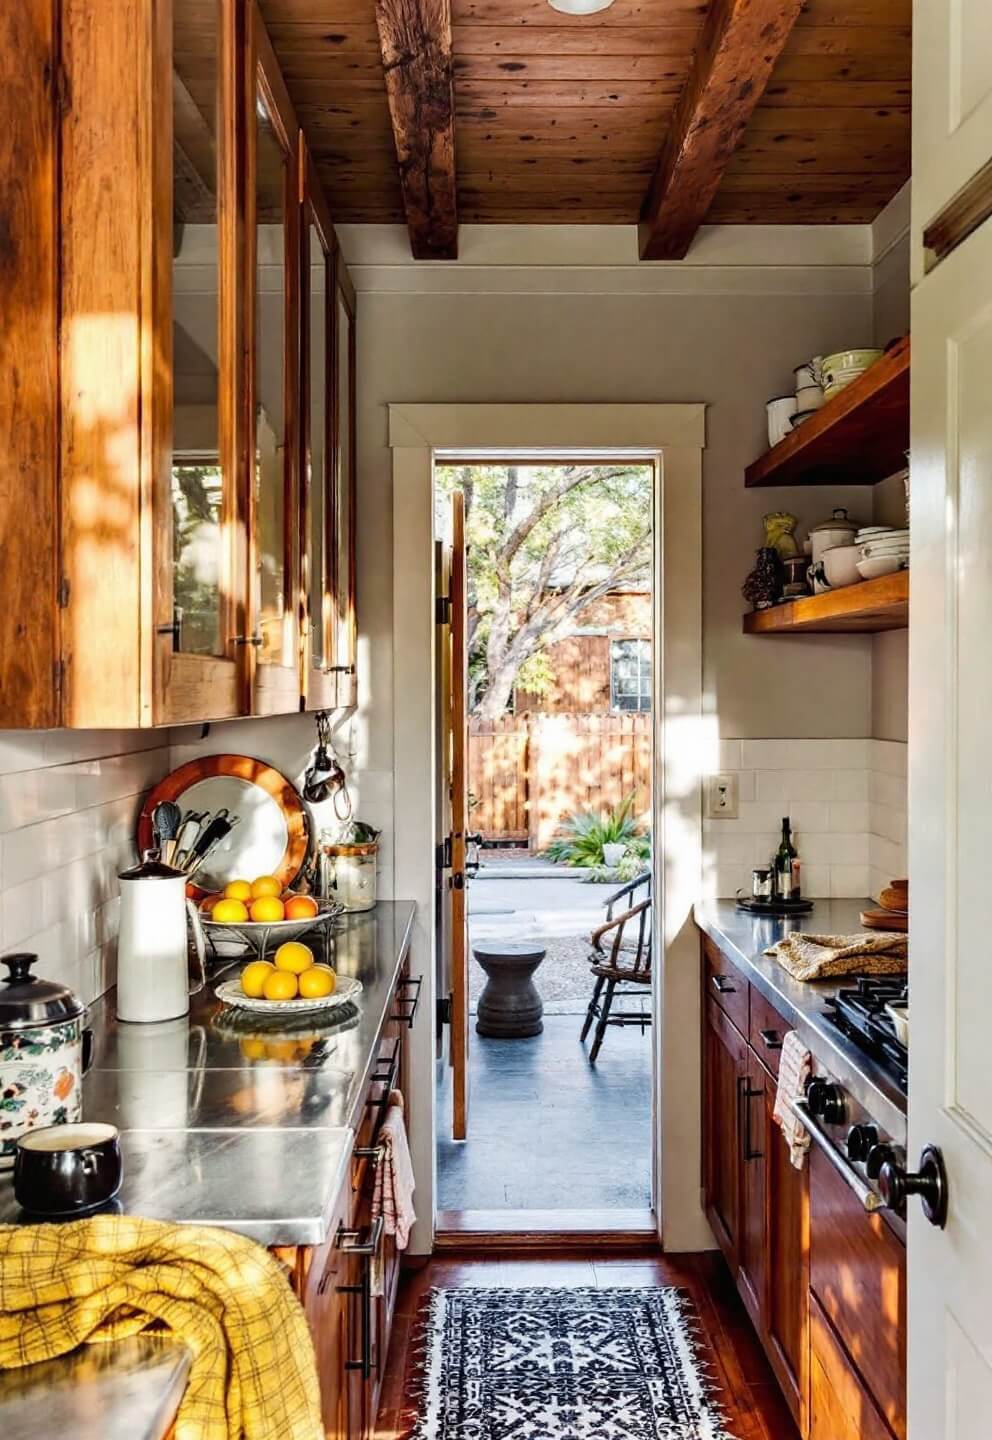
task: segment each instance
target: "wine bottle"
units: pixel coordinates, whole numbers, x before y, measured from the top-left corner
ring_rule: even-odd
[[[798,852],[792,840],[790,817],[782,817],[782,838],[774,859],[776,891],[780,899],[797,900],[801,897],[800,872],[800,860]]]

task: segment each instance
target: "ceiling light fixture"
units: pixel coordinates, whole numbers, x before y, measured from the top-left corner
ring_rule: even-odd
[[[562,13],[579,16],[592,15],[607,9],[613,4],[615,0],[547,0],[551,8]]]

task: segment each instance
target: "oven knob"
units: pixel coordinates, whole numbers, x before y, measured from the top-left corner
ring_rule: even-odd
[[[879,1139],[877,1128],[870,1124],[854,1124],[848,1132],[846,1145],[848,1158],[855,1162],[864,1162],[872,1149],[878,1145]]]
[[[820,1119],[829,1124],[839,1124],[843,1122],[846,1112],[846,1105],[844,1093],[838,1085],[822,1079],[814,1079],[807,1088],[807,1099],[810,1111],[814,1117]]]
[[[878,1179],[883,1166],[891,1162],[895,1162],[898,1158],[895,1149],[890,1145],[883,1142],[872,1147],[868,1153],[865,1162],[866,1173],[870,1179]]]

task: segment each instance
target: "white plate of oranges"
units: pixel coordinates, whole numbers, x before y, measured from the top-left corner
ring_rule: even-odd
[[[254,960],[244,966],[239,975],[220,984],[214,992],[223,1003],[258,1012],[295,1012],[327,1009],[354,1001],[362,990],[361,982],[349,977],[338,977],[332,967],[318,963],[309,947],[298,941],[287,941],[279,946],[271,960]]]
[[[343,911],[343,905],[308,895],[284,891],[274,876],[262,876],[251,881],[240,879],[231,880],[219,894],[207,896],[199,905],[200,917],[207,935],[217,950],[225,939],[240,940],[252,946],[260,955],[264,955],[271,942],[278,943],[298,938],[311,929],[328,923]]]

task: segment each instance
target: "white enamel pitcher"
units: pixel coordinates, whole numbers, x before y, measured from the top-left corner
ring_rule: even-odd
[[[189,996],[201,990],[205,982],[203,934],[195,907],[185,896],[186,874],[160,861],[157,851],[146,851],[140,864],[119,875],[121,903],[118,945],[117,1014],[120,1021],[146,1023],[176,1019],[189,1013]],[[199,983],[189,987],[187,916],[192,920],[200,973]]]

